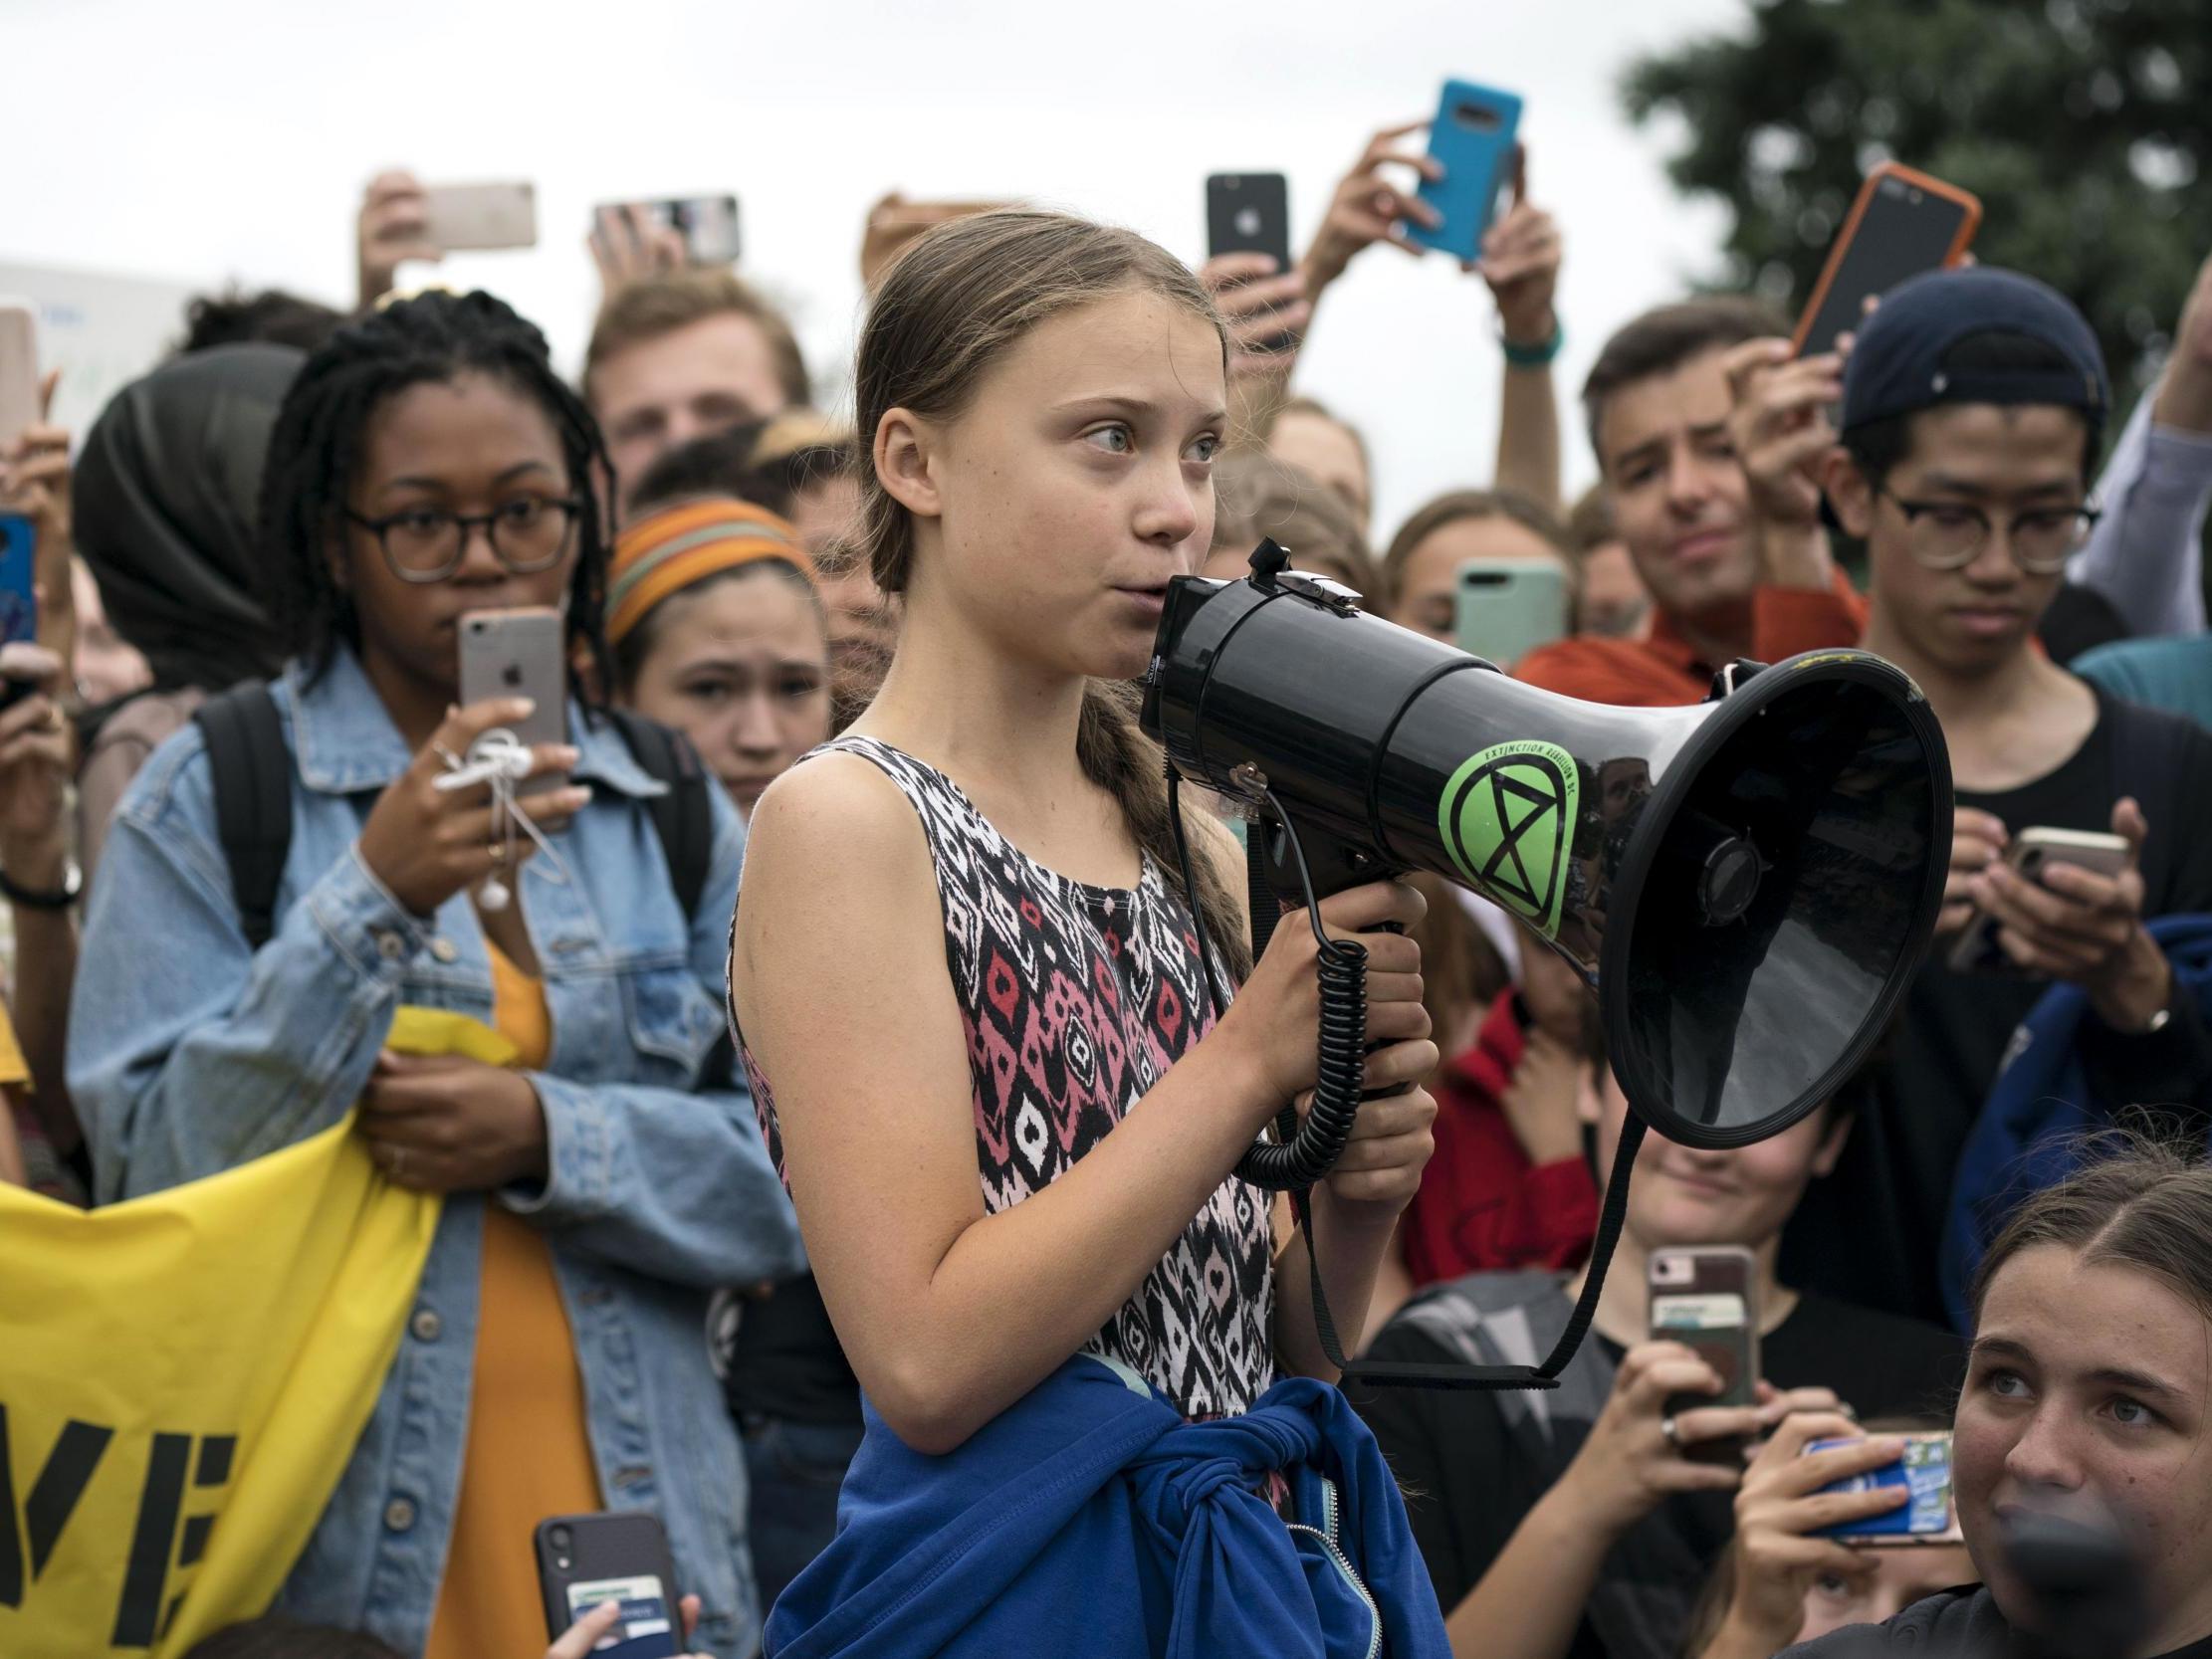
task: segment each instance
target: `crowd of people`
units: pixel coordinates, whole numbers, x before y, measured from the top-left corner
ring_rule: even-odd
[[[1795,1643],[1977,1641],[2035,1625],[2037,1599],[2002,1548],[2020,1513],[2114,1521],[2141,1543],[2142,1625],[2115,1659],[2212,1654],[2212,669],[2200,549],[2212,481],[2212,259],[2176,318],[2164,373],[2126,416],[2083,314],[2033,275],[1973,266],[1900,285],[1832,355],[1794,356],[1786,319],[1751,298],[1684,298],[1614,328],[1580,392],[1598,484],[1562,494],[1560,223],[1516,194],[1474,263],[1504,353],[1499,447],[1398,525],[1376,523],[1368,441],[1297,375],[1342,273],[1433,211],[1412,186],[1435,167],[1394,127],[1367,144],[1294,268],[1231,253],[1193,269],[1136,234],[1003,204],[879,202],[867,221],[852,408],[822,410],[791,327],[747,280],[643,233],[594,237],[606,291],[576,384],[556,373],[541,331],[493,294],[395,288],[402,265],[439,259],[417,179],[386,173],[363,196],[354,305],[264,294],[198,302],[178,347],[75,435],[37,422],[0,459],[0,505],[37,528],[40,638],[0,650],[0,869],[12,964],[0,1034],[0,1178],[96,1208],[181,1186],[347,1125],[388,1182],[445,1200],[390,1374],[273,1608],[207,1640],[200,1659],[481,1659],[544,1649],[533,1528],[545,1517],[643,1509],[666,1527],[693,1646],[726,1659],[839,1629],[847,1652],[929,1652],[929,1617],[995,1652],[1117,1630],[1116,1552],[970,1606],[971,1550],[869,1626],[878,1587],[958,1529],[981,1480],[1055,1469],[1106,1370],[1162,1463],[1248,1418],[1325,1446],[1378,1444],[1397,1490],[1363,1500],[1385,1649],[1501,1659],[1764,1659]],[[1873,1060],[1794,1129],[1731,1152],[1645,1140],[1589,1343],[1546,1393],[1364,1388],[1284,1394],[1285,1378],[1336,1379],[1316,1301],[1376,1359],[1531,1364],[1571,1317],[1629,1112],[1581,976],[1498,910],[1429,877],[1352,888],[1318,913],[1369,947],[1370,1104],[1304,1221],[1231,1173],[1252,1139],[1316,1081],[1317,937],[1285,925],[1254,960],[1241,832],[1225,802],[1186,791],[1187,860],[1132,700],[1172,576],[1237,577],[1263,535],[1403,627],[1453,643],[1470,559],[1554,567],[1568,599],[1557,637],[1503,667],[1536,688],[1605,705],[1692,705],[1733,662],[1863,646],[1910,674],[1949,746],[1957,826],[1935,943]],[[533,703],[462,696],[462,618],[529,607],[558,614],[569,681],[558,733],[531,746],[506,791],[445,781]],[[1651,1323],[1649,1263],[1682,1247],[1741,1247],[1761,1358],[1751,1404],[1704,1405],[1728,1379]],[[1900,1433],[1952,1430],[1960,1544],[1847,1549],[1824,1529],[1888,1510],[1892,1494],[1827,1490],[1896,1459]],[[2069,1098],[2041,1117],[2004,1095],[2027,1033],[2065,998]],[[511,1045],[511,1064],[393,1049],[401,1006],[466,1013]],[[2003,1180],[2045,1124],[2123,1128],[2035,1193]],[[2123,862],[2027,870],[2006,855],[2027,829],[2115,834]],[[1313,1490],[1253,1453],[1242,1495],[1313,1533]],[[559,1638],[560,1656],[589,1652],[611,1611]]]

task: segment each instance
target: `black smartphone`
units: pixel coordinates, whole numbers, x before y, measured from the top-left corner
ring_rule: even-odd
[[[679,1616],[680,1600],[664,1528],[653,1515],[630,1512],[553,1517],[542,1522],[535,1531],[535,1550],[550,1638],[553,1641],[598,1604],[613,1599],[622,1605],[620,1618],[593,1652],[605,1659],[680,1659],[685,1647]]]
[[[1913,276],[1958,264],[1970,245],[1981,218],[1982,204],[1966,191],[1898,164],[1882,163],[1870,174],[1834,243],[1796,331],[1794,343],[1800,356],[1832,352],[1841,333],[1858,330],[1865,320],[1867,303]]]
[[[1260,252],[1275,259],[1277,275],[1291,270],[1286,177],[1280,173],[1257,174],[1214,174],[1206,180],[1209,258],[1235,252]]]

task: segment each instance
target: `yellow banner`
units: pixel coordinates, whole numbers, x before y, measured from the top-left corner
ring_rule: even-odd
[[[170,1659],[215,1630],[266,1611],[312,1532],[350,1456],[393,1358],[441,1211],[438,1198],[392,1186],[373,1165],[348,1119],[309,1141],[215,1176],[89,1213],[12,1188],[0,1188],[0,1654],[10,1659]],[[512,1063],[512,1049],[483,1024],[449,1013],[401,1009],[386,1046],[412,1054],[464,1053],[494,1064]]]

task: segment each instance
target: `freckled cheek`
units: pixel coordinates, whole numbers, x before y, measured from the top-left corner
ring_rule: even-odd
[[[2016,1435],[1994,1423],[1981,1420],[1971,1399],[1960,1405],[1954,1426],[1953,1449],[1954,1495],[1962,1513],[1985,1512],[2003,1475],[2005,1461],[2015,1441]]]
[[[1019,516],[1010,519],[996,551],[1008,588],[1043,597],[1085,598],[1096,591],[1112,549],[1128,536],[1109,500],[1080,500],[1072,492],[1066,497],[1026,502]]]

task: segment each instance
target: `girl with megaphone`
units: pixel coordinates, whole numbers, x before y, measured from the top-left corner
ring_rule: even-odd
[[[1394,1653],[1441,1653],[1441,1629],[1375,1448],[1333,1390],[1277,1377],[1333,1377],[1315,1331],[1304,1238],[1283,1239],[1265,1195],[1230,1173],[1265,1125],[1315,1079],[1316,941],[1307,928],[1280,928],[1257,964],[1235,959],[1247,931],[1232,840],[1194,809],[1189,887],[1179,871],[1160,752],[1140,736],[1123,683],[1144,674],[1171,578],[1194,571],[1214,527],[1212,465],[1225,426],[1225,333],[1205,290],[1178,262],[1138,236],[1047,213],[1001,211],[935,229],[900,257],[874,298],[856,363],[865,542],[878,583],[904,598],[903,632],[882,692],[852,730],[772,785],[755,812],[734,943],[732,994],[766,1131],[790,1187],[815,1273],[871,1408],[833,1544],[777,1603],[768,1649],[1009,1652],[1039,1642],[1086,1654],[1157,1649],[1169,1618],[1232,1649],[1268,1630],[1374,1618]],[[1430,1155],[1433,1103],[1419,1088],[1363,1108],[1354,1140],[1312,1203],[1327,1304],[1356,1331],[1392,1230]],[[1416,1084],[1436,1065],[1413,940],[1370,933],[1368,1085]],[[1419,920],[1413,889],[1379,882],[1325,901],[1321,916],[1341,934]],[[1193,910],[1243,987],[1227,1009],[1212,1007]],[[1275,1603],[1217,1594],[1221,1574],[1247,1566]],[[868,1627],[885,1581],[905,1586],[894,1622]],[[977,1518],[1004,1512],[1019,1526],[979,1539]],[[1207,1565],[1175,1572],[1184,1551],[1212,1550]]]

